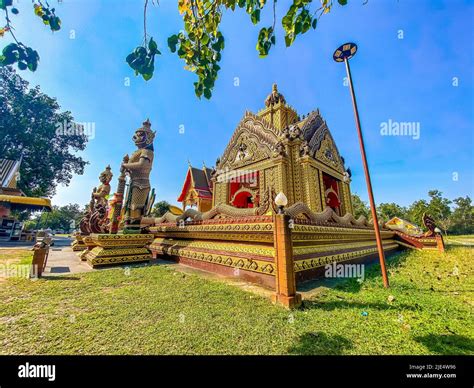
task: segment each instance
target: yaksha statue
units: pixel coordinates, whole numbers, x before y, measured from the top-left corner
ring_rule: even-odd
[[[122,162],[122,167],[128,174],[130,178],[130,183],[128,196],[126,205],[127,207],[127,215],[125,221],[125,225],[139,225],[140,221],[144,214],[150,189],[150,184],[149,177],[152,167],[154,153],[153,142],[156,132],[152,131],[150,121],[147,119],[143,124],[142,128],[137,129],[132,139],[138,148],[131,156],[128,161]]]

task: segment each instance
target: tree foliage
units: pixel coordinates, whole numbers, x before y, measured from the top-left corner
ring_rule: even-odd
[[[74,123],[72,115],[69,111],[60,111],[60,107],[56,100],[41,92],[39,86],[30,89],[27,82],[17,75],[11,67],[0,67],[0,141],[0,158],[22,160],[18,185],[27,195],[36,196],[52,196],[55,192],[56,185],[60,183],[67,185],[71,180],[73,173],[82,174],[87,163],[75,153],[85,149],[87,138]],[[66,126],[70,129],[58,132],[57,129]]]
[[[470,197],[466,196],[465,198],[459,197],[453,200],[456,206],[453,211],[451,215],[451,232],[457,234],[470,234],[474,233],[474,206],[472,205],[472,201]]]
[[[355,218],[359,218],[360,216],[364,216],[367,220],[370,219],[370,208],[367,203],[367,202],[363,201],[357,194],[352,194],[352,200],[353,210],[354,208],[353,214]]]
[[[404,219],[405,219],[406,215],[406,209],[403,207],[395,203],[381,203],[381,204],[377,206],[377,213],[379,220],[385,223],[394,217],[398,217]]]
[[[0,0],[0,10],[4,10],[6,23],[4,27],[0,28],[0,38],[7,32],[11,35],[14,41],[3,48],[0,58],[0,66],[5,66],[12,65],[16,63],[19,70],[25,70],[36,71],[40,58],[38,52],[30,47],[19,41],[13,32],[14,28],[10,16],[10,11],[14,16],[19,14],[18,9],[13,6],[13,0]],[[42,20],[43,24],[49,26],[50,30],[54,32],[60,30],[61,26],[61,19],[55,13],[55,8],[51,8],[46,0],[44,3],[40,0],[32,0],[34,13]]]
[[[449,231],[455,234],[470,234],[474,233],[474,207],[469,196],[456,198],[452,201],[444,197],[442,192],[438,190],[430,190],[428,193],[429,200],[422,199],[416,200],[407,208],[394,203],[382,203],[377,206],[377,213],[380,221],[384,223],[394,217],[398,217],[421,227],[423,226],[423,216],[425,213],[431,216],[439,227],[446,233]],[[354,215],[356,218],[363,214],[369,221],[371,217],[370,208],[357,194],[352,194],[352,202],[354,209]],[[450,206],[454,204],[453,208]]]
[[[62,207],[54,206],[51,212],[44,212],[33,217],[26,225],[27,229],[47,229],[56,230],[61,229],[68,232],[76,228],[79,224],[84,212],[78,204],[69,204]]]
[[[170,204],[166,201],[160,201],[156,203],[155,204],[152,209],[151,214],[152,216],[156,217],[160,217],[164,215],[167,211],[169,211]]]
[[[178,12],[182,15],[184,27],[183,31],[168,37],[167,42],[170,50],[184,60],[186,69],[197,75],[197,80],[194,84],[195,94],[199,97],[211,98],[213,89],[220,69],[219,65],[225,45],[225,40],[220,28],[223,12],[243,9],[250,17],[250,21],[255,25],[259,24],[264,11],[272,12],[273,20],[271,25],[261,27],[257,36],[256,50],[261,58],[267,56],[272,46],[276,45],[277,0],[177,0]],[[284,40],[287,47],[292,45],[297,36],[316,28],[319,18],[331,11],[335,0],[292,0],[292,3],[281,18],[281,24],[285,34]],[[16,63],[20,70],[36,71],[40,57],[38,52],[17,40],[12,27],[9,11],[16,15],[18,11],[13,5],[12,0],[0,0],[0,9],[5,11],[6,26],[0,30],[0,37],[9,32],[15,41],[5,47],[0,58],[0,66],[12,65]],[[155,57],[161,54],[154,39],[147,34],[147,15],[149,0],[144,0],[143,17],[143,26],[144,34],[142,42],[126,57],[126,61],[136,74],[142,76],[145,81],[152,79],[155,69]],[[47,1],[32,0],[34,13],[54,32],[61,28],[61,21]],[[346,5],[348,0],[336,0],[341,5]]]
[[[199,97],[211,98],[214,85],[220,69],[219,64],[225,44],[225,40],[220,28],[222,17],[224,11],[233,11],[238,8],[243,9],[250,17],[251,22],[256,26],[260,21],[261,15],[268,3],[271,3],[271,11],[273,15],[273,25],[262,27],[258,33],[256,48],[260,57],[265,57],[276,43],[275,27],[277,19],[276,8],[277,1],[257,0],[178,0],[178,9],[183,18],[184,30],[168,38],[168,45],[171,51],[185,61],[187,69],[193,72],[198,76],[198,80],[194,83],[195,94]],[[317,21],[323,14],[330,12],[333,2],[332,0],[321,0],[321,6],[313,7],[313,0],[294,0],[281,21],[285,34],[285,43],[287,47],[291,46],[297,36],[306,33],[311,28],[316,29]],[[338,4],[346,5],[347,0],[339,0]]]

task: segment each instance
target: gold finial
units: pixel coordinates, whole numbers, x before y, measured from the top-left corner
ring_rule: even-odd
[[[286,100],[282,94],[278,92],[278,88],[276,83],[273,83],[272,88],[272,92],[268,96],[265,101],[265,104],[267,107],[275,105],[279,103],[284,104],[286,104]]]
[[[151,126],[151,123],[148,117],[144,123],[143,121],[143,127],[148,128],[152,127]]]

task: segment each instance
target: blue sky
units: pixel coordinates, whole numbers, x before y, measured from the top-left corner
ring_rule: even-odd
[[[175,204],[185,176],[188,158],[195,166],[212,166],[223,151],[245,110],[256,111],[260,110],[273,82],[277,82],[288,103],[303,115],[318,107],[326,120],[341,153],[353,174],[352,191],[367,199],[365,183],[348,87],[344,85],[345,68],[332,60],[333,50],[346,41],[356,42],[360,48],[351,63],[376,201],[407,205],[417,199],[427,197],[427,190],[437,188],[450,198],[467,195],[474,196],[473,164],[473,46],[472,41],[473,1],[426,1],[380,0],[367,2],[350,0],[346,7],[335,5],[331,13],[322,17],[316,30],[299,37],[291,48],[285,48],[281,26],[277,32],[277,44],[266,59],[259,59],[255,46],[259,28],[270,24],[271,13],[268,7],[259,26],[253,26],[243,10],[224,14],[222,30],[227,42],[221,62],[221,69],[211,101],[197,100],[193,90],[195,75],[183,69],[184,63],[167,49],[166,38],[183,28],[176,0],[161,0],[159,6],[149,8],[147,32],[155,38],[163,55],[158,58],[154,78],[147,82],[135,76],[124,60],[126,55],[143,40],[143,1],[65,0],[55,8],[62,21],[62,30],[53,34],[33,15],[31,1],[19,1],[17,5],[21,15],[12,17],[18,39],[37,49],[42,59],[36,73],[20,72],[33,85],[39,84],[45,93],[56,97],[64,110],[70,110],[77,121],[95,123],[95,136],[81,155],[90,162],[83,176],[75,176],[68,188],[59,186],[53,204],[88,203],[91,188],[97,185],[99,174],[109,162],[115,175],[112,185],[114,189],[122,156],[135,150],[130,136],[148,116],[157,134],[155,141],[155,159],[151,179],[159,200],[163,199]],[[420,138],[416,140],[409,136],[380,136],[380,125],[387,121],[420,123]],[[279,0],[276,15],[281,19],[290,1]],[[239,77],[239,86],[234,86],[235,77]],[[130,86],[126,86],[126,77],[130,77]]]

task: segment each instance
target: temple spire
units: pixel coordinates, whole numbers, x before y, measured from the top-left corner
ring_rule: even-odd
[[[265,100],[266,107],[258,113],[258,116],[264,119],[279,132],[290,125],[295,124],[298,120],[298,116],[296,111],[288,105],[287,105],[285,97],[278,91],[278,87],[275,82],[272,87],[272,91]]]
[[[286,104],[286,100],[282,94],[278,92],[278,88],[276,83],[275,82],[272,86],[272,91],[267,97],[265,101],[265,104],[267,107],[275,105],[279,103],[284,104]]]

